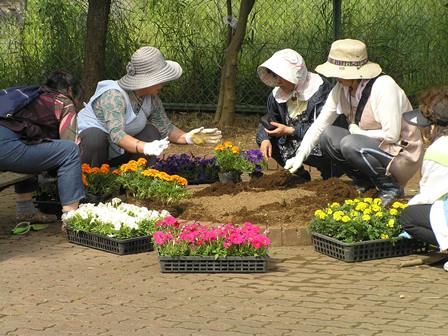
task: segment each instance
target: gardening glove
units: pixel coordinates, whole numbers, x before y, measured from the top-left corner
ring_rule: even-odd
[[[285,164],[284,168],[287,169],[292,173],[296,172],[302,165],[304,160],[305,160],[305,156],[302,152],[298,151],[295,156],[287,160]]]
[[[169,143],[167,136],[166,138],[159,140],[153,140],[155,141],[145,143],[144,146],[143,151],[145,155],[153,155],[157,156],[161,154],[167,147],[168,149]]]
[[[363,134],[363,130],[361,130],[361,129],[357,124],[353,123],[349,125],[349,132],[352,134]]]
[[[200,145],[209,144],[216,144],[220,142],[222,138],[221,131],[216,128],[207,128],[201,127],[192,130],[184,135],[187,143],[190,144]]]

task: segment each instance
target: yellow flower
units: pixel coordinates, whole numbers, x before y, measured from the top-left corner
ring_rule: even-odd
[[[370,204],[374,201],[373,200],[372,198],[364,198],[363,201]]]
[[[375,215],[376,217],[381,218],[383,217],[383,213],[380,211],[378,212],[376,212]]]
[[[231,152],[234,154],[239,154],[240,152],[240,148],[238,146],[234,146],[231,148]]]
[[[368,208],[364,210],[363,213],[365,215],[370,215],[372,212],[371,208]]]
[[[347,205],[353,205],[354,203],[354,201],[352,200],[346,200],[343,202]]]
[[[361,217],[363,219],[361,220],[368,221],[372,218],[368,215],[364,215]]]
[[[346,215],[342,217],[342,221],[345,223],[349,222],[350,221],[350,217]]]
[[[330,206],[331,208],[335,208],[340,206],[341,205],[337,202],[333,202]]]
[[[333,219],[337,221],[340,221],[342,218],[342,216],[340,212],[338,211],[333,214]]]
[[[364,211],[368,206],[368,204],[363,202],[360,202],[356,205],[355,210],[360,211]]]
[[[387,226],[391,228],[393,228],[395,223],[395,220],[393,219],[389,219]]]
[[[223,144],[224,147],[227,148],[231,148],[233,147],[233,143],[230,141],[225,141]]]
[[[378,205],[382,204],[382,202],[380,198],[376,198],[373,200],[373,204]]]
[[[352,210],[350,213],[350,216],[353,218],[357,218],[359,215],[360,214],[356,211]]]
[[[381,234],[380,237],[380,239],[385,240],[383,239],[387,239],[390,237],[386,234]]]
[[[137,165],[140,166],[146,166],[147,162],[148,161],[144,158],[139,158],[137,161]]]
[[[381,207],[377,205],[373,205],[372,208],[373,211],[375,212],[379,212],[381,209]]]
[[[390,215],[395,216],[399,213],[398,212],[395,208],[391,209],[390,208],[389,213]]]
[[[326,213],[330,215],[334,212],[333,211],[331,208],[327,208],[327,209]]]
[[[392,204],[392,208],[396,209],[401,208],[402,208],[403,204],[400,202],[397,201]]]

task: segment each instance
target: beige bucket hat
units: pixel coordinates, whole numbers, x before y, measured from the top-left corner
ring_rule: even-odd
[[[327,77],[334,77],[344,79],[370,79],[378,76],[382,71],[381,67],[376,63],[370,62],[368,58],[366,45],[362,41],[351,39],[345,39],[341,40],[338,40],[332,43],[328,58],[326,63],[317,66],[315,71]]]
[[[153,86],[162,83],[177,79],[182,75],[182,67],[176,62],[165,59],[160,50],[154,47],[145,46],[139,49],[131,56],[131,59],[127,66],[127,74],[118,80],[118,84],[125,90],[137,90]]]

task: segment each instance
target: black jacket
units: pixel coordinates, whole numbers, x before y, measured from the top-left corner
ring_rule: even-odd
[[[328,95],[332,88],[332,86],[329,81],[324,78],[322,78],[324,82],[319,88],[317,92],[309,99],[306,111],[301,115],[299,117],[299,122],[296,122],[294,134],[288,137],[294,137],[298,142],[302,140],[306,132],[314,121],[315,117],[319,115]],[[267,113],[270,117],[272,121],[287,125],[286,124],[286,117],[288,113],[287,103],[279,103],[274,99],[272,91],[267,100]],[[270,140],[270,138],[267,134],[262,124],[260,123],[257,130],[256,139],[257,144],[260,145],[263,140]]]

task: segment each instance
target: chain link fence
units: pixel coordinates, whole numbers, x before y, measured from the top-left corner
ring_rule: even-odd
[[[246,36],[239,56],[237,84],[237,112],[263,112],[265,101],[270,89],[262,84],[256,73],[256,67],[279,49],[292,48],[302,54],[310,71],[325,61],[336,31],[340,38],[354,38],[362,40],[367,44],[370,59],[380,64],[385,72],[395,78],[411,97],[423,89],[446,83],[448,78],[448,58],[445,51],[448,47],[448,1],[436,0],[415,1],[403,0],[318,0],[287,0],[279,1],[257,0],[249,17]],[[112,0],[106,56],[106,78],[117,79],[123,75],[130,55],[142,45],[152,45],[160,48],[167,58],[178,61],[185,71],[179,80],[168,83],[162,92],[164,102],[168,108],[180,110],[214,110],[218,99],[220,74],[229,23],[225,0]],[[80,77],[84,49],[85,25],[87,13],[87,1],[53,0],[28,0],[25,19],[2,12],[0,36],[0,83],[2,87],[42,81],[46,74],[57,68],[63,68]],[[238,17],[239,1],[233,0],[231,16]],[[340,3],[340,11],[334,11],[334,3]]]

